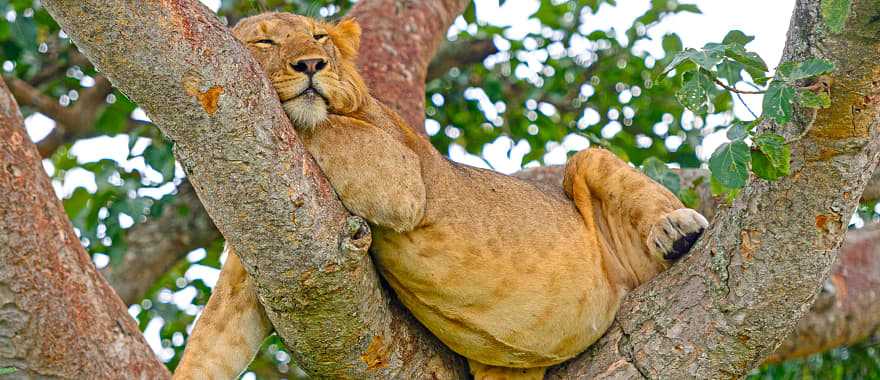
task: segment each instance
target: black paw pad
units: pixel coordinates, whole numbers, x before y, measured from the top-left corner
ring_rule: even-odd
[[[674,242],[671,250],[664,255],[664,259],[671,261],[676,260],[684,256],[691,248],[703,233],[704,229],[700,229],[699,231],[687,234]]]

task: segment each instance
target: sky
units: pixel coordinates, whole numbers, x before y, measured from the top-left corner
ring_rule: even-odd
[[[730,29],[738,29],[757,38],[748,47],[761,55],[772,68],[779,62],[795,0],[703,0],[694,2],[703,10],[702,14],[682,14],[669,17],[649,31],[649,35],[658,38],[667,32],[673,31],[679,34],[685,46],[698,48],[707,42],[719,42]],[[537,21],[528,19],[537,8],[537,0],[506,1],[500,9],[497,0],[476,0],[478,18],[492,24],[511,27],[506,36],[512,38],[539,27]],[[96,161],[103,158],[110,158],[122,162],[129,168],[144,168],[142,160],[125,161],[129,154],[127,136],[97,138],[78,142],[71,149],[80,162]],[[594,15],[590,15],[583,19],[586,31],[614,27],[618,30],[625,30],[633,18],[643,13],[648,8],[649,0],[620,0],[617,7],[604,6]],[[506,153],[513,142],[504,137],[486,146],[483,157],[497,170],[510,174],[520,169],[519,159],[528,151],[527,145],[520,144],[513,150],[512,159]],[[78,186],[95,189],[94,177],[86,170],[74,170],[66,174],[64,183],[56,181],[54,185],[59,196],[67,196]],[[556,165],[564,163],[567,151],[583,149],[586,145],[583,140],[569,137],[544,159]],[[26,125],[31,136],[35,141],[46,135],[53,126],[53,121],[38,114],[27,118]],[[158,333],[162,326],[162,320],[154,320],[146,328],[145,335],[149,343],[160,357],[169,355],[167,349],[162,349]],[[185,276],[190,279],[200,278],[213,285],[219,270],[194,264]],[[194,290],[188,288],[175,293],[159,294],[184,309],[191,307]],[[449,153],[451,159],[477,166],[488,167],[483,160],[465,153],[462,147],[453,146]],[[708,158],[712,150],[726,140],[722,131],[707,136],[699,152],[701,157]],[[760,97],[752,96],[745,99],[753,110],[760,110]],[[221,0],[200,0],[215,11]],[[738,103],[735,110],[738,116],[748,119],[746,110]],[[145,148],[149,141],[137,142],[133,149],[135,154]],[[192,262],[197,261],[204,251],[198,250],[189,254]],[[173,191],[173,184],[153,195],[158,196],[165,192]],[[467,28],[463,20],[459,19],[453,28]],[[645,45],[646,50],[656,52],[659,46]],[[135,116],[143,120],[147,116],[140,110]],[[135,305],[130,310],[133,314],[139,312],[139,306]],[[99,257],[95,264],[102,266],[107,265]],[[47,161],[43,164],[51,171],[51,165]],[[184,175],[178,169],[177,177]],[[153,172],[154,178],[162,176]],[[440,127],[428,125],[428,129]]]

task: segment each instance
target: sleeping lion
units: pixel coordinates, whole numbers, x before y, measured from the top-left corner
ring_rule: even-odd
[[[349,211],[367,220],[372,228],[371,254],[381,274],[408,310],[448,347],[467,358],[475,379],[542,379],[547,367],[572,358],[594,343],[609,327],[625,293],[655,276],[688,251],[708,224],[704,217],[684,205],[671,193],[604,149],[589,149],[575,154],[566,165],[563,187],[540,184],[448,161],[394,112],[371,96],[355,66],[361,31],[357,23],[350,19],[331,24],[288,13],[267,13],[244,19],[232,31],[264,67],[297,131]],[[179,379],[232,379],[245,369],[272,327],[256,297],[256,293],[235,253],[230,249],[217,286],[195,328],[175,376]],[[237,328],[214,329],[220,323]]]

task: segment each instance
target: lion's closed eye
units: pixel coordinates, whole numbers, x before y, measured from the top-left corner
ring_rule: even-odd
[[[253,44],[258,47],[265,48],[271,47],[277,44],[276,43],[275,41],[271,39],[259,39],[257,40],[251,41],[251,44]]]

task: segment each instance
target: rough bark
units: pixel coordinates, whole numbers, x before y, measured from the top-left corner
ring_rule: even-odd
[[[837,347],[857,343],[880,331],[880,226],[875,225],[864,229],[849,232],[840,254],[839,260],[808,314],[803,317],[794,332],[783,343],[767,361],[774,362],[805,356]]]
[[[161,216],[146,223],[139,224],[131,228],[126,235],[127,251],[122,262],[105,268],[100,271],[125,303],[130,304],[139,302],[154,283],[181,259],[187,253],[197,248],[205,247],[221,237],[188,181],[178,186],[178,195],[171,204],[166,205]]]
[[[370,241],[363,222],[347,214],[313,160],[303,148],[260,67],[211,12],[195,1],[130,2],[121,0],[101,1],[55,1],[42,3],[92,62],[120,89],[140,105],[175,144],[175,154],[219,230],[235,248],[258,287],[258,293],[279,335],[283,338],[298,364],[309,372],[332,377],[363,378],[419,378],[429,376],[444,378],[464,376],[462,361],[417,324],[381,285],[365,249]],[[459,2],[413,1],[393,8],[401,18],[410,15],[423,27],[445,29],[435,18],[450,20]],[[409,35],[406,42],[420,47],[394,53],[398,59],[416,59],[423,68],[432,52],[420,52],[436,45],[436,38],[424,41]],[[370,2],[360,2],[352,12],[364,22],[365,44],[382,31],[370,26],[373,14],[388,14]]]
[[[37,149],[27,136],[18,107],[4,84],[0,81],[0,197],[0,316],[0,367],[12,367],[16,369],[10,378],[133,378],[154,379],[167,378],[170,374],[154,356],[123,303],[98,273],[79,241],[43,169]]]

